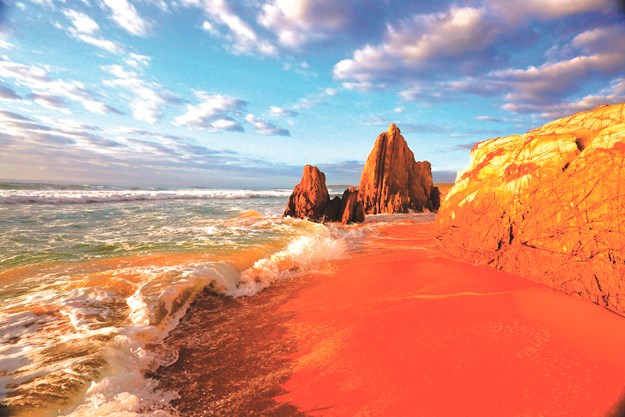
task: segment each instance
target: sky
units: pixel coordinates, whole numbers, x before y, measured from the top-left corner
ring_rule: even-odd
[[[430,160],[438,182],[448,182],[470,162],[469,151],[476,141],[528,131],[554,119],[605,104],[625,102],[625,20],[621,3],[614,0],[429,0],[417,1],[377,0],[0,0],[2,19],[0,25],[0,178],[6,180],[53,181],[134,185],[234,187],[291,187],[298,182],[304,164],[317,164],[326,174],[328,184],[357,184],[363,164],[377,136],[393,122],[399,126],[417,160]]]

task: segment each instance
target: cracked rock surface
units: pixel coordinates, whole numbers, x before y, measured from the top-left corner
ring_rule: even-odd
[[[437,216],[437,235],[446,251],[474,263],[488,264],[503,270],[517,273],[573,295],[588,299],[625,316],[625,103],[600,107],[554,121],[524,134],[492,139],[479,143],[471,150],[471,165],[458,175],[458,180],[445,199]]]

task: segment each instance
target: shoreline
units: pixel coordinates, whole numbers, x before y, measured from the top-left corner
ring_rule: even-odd
[[[514,275],[452,259],[439,251],[432,223],[400,221],[370,231],[362,248],[345,259],[333,261],[333,274],[313,274],[276,282],[253,297],[235,298],[215,297],[205,292],[198,297],[165,342],[179,351],[179,361],[152,374],[160,381],[160,389],[180,391],[181,397],[172,403],[183,416],[348,416],[457,415],[486,417],[560,415],[606,416],[610,414],[625,396],[625,359],[621,353],[625,342],[625,320],[607,310]]]

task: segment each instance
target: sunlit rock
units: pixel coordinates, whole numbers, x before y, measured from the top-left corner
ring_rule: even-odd
[[[404,213],[410,210],[421,212],[428,210],[433,211],[439,208],[431,201],[431,194],[433,186],[431,168],[429,161],[419,162],[415,161],[414,154],[409,148],[399,129],[395,124],[391,124],[386,132],[381,133],[378,137],[364,167],[359,186],[359,198],[363,205],[365,213],[369,214],[386,213]]]
[[[458,178],[442,205],[437,218],[439,238],[447,252],[476,263],[488,264],[504,270],[516,272],[571,294],[586,298],[620,313],[625,314],[625,156],[625,104],[616,104],[599,108],[554,121],[525,134],[493,139],[478,143],[471,152],[471,165]]]

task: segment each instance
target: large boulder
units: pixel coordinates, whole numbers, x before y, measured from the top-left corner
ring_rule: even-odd
[[[324,218],[324,213],[330,201],[328,190],[326,184],[325,175],[316,166],[306,165],[303,170],[302,178],[299,184],[295,188],[289,199],[286,209],[283,215],[284,217],[288,216],[296,218],[307,218],[313,221],[322,221]]]
[[[429,161],[420,162],[416,161],[413,153],[409,148],[399,129],[395,124],[391,124],[386,132],[381,133],[378,137],[373,148],[366,161],[361,178],[359,188],[359,199],[362,203],[366,214],[391,213],[404,213],[410,210],[421,212],[427,209],[431,211],[438,209],[431,199],[431,194],[433,186],[431,168]]]
[[[621,314],[625,312],[625,104],[616,104],[599,108],[554,121],[525,134],[493,139],[476,144],[472,150],[470,166],[458,175],[458,180],[445,199],[437,217],[437,231],[444,249],[471,262],[486,264],[508,271],[515,272],[571,294],[591,300]]]

